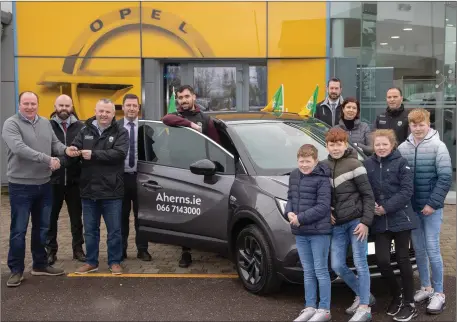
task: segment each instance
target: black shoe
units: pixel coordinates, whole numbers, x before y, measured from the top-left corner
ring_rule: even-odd
[[[143,261],[151,261],[152,259],[151,255],[147,252],[149,251],[138,251],[137,258]]]
[[[396,321],[409,321],[414,318],[418,316],[418,312],[414,304],[412,303],[408,304],[403,305],[400,311],[397,315],[395,315],[393,319]]]
[[[402,308],[403,304],[402,296],[396,296],[391,302],[388,308],[386,313],[390,316],[394,316],[398,313],[399,313]]]
[[[73,252],[73,259],[75,259],[81,262],[85,263],[86,261],[86,256],[83,250],[81,249],[75,249]]]
[[[50,252],[48,255],[48,264],[51,265],[55,264],[55,263],[57,260],[56,252]]]
[[[192,258],[190,253],[188,252],[183,252],[181,258],[179,262],[179,267],[184,268],[185,268],[189,267],[192,262]]]

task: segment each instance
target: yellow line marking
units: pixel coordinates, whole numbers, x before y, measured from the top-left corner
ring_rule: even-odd
[[[163,274],[141,273],[127,273],[119,275],[114,275],[110,273],[93,273],[81,274],[69,273],[66,277],[116,277],[120,278],[124,277],[133,278],[222,278],[220,279],[227,278],[238,278],[238,274]]]

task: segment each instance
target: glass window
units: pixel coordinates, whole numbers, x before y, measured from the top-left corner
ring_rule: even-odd
[[[456,82],[456,30],[457,4],[453,1],[432,1],[414,2],[410,1],[366,2],[330,2],[331,22],[332,58],[358,61],[350,70],[342,68],[336,70],[334,74],[339,77],[356,74],[356,89],[343,79],[343,96],[357,96],[361,103],[361,117],[371,122],[386,109],[386,92],[391,86],[399,87],[403,92],[404,109],[409,110],[419,107],[426,108],[431,114],[431,126],[439,131],[440,137],[446,144],[450,152],[454,170],[455,166]],[[340,64],[345,67],[350,64]]]
[[[228,174],[235,174],[234,168],[235,166],[233,157],[226,152],[203,135],[187,128],[177,127],[169,127],[160,122],[148,123],[139,126],[139,159],[143,161],[150,162],[160,165],[178,168],[189,169],[190,165],[195,162],[204,159],[208,159],[216,163],[217,168],[217,172]]]
[[[227,111],[236,110],[236,67],[194,67],[194,88],[198,98],[197,102],[204,110],[217,111]]]
[[[314,121],[306,121],[304,122],[275,122],[251,123],[232,125],[235,132],[239,137],[247,152],[257,172],[262,175],[280,175],[288,172],[297,167],[297,150],[304,144],[312,144],[317,148],[319,160],[325,160],[328,155],[325,144],[325,134],[329,128]],[[363,156],[359,155],[359,159],[363,161]]]
[[[249,66],[249,110],[254,111],[258,111],[265,107],[268,103],[267,102],[267,70],[266,66]]]

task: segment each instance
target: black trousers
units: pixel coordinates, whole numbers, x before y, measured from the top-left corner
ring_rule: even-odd
[[[375,248],[378,267],[380,268],[381,274],[388,282],[392,296],[401,296],[401,288],[391,266],[390,252],[391,248],[391,241],[395,240],[395,250],[396,258],[400,271],[401,280],[403,288],[403,297],[406,303],[414,303],[413,295],[414,289],[413,275],[412,266],[409,257],[409,247],[411,231],[407,230],[408,231],[394,232],[387,231],[376,235]]]
[[[139,234],[138,230],[139,226],[138,217],[138,208],[137,185],[136,181],[137,177],[137,173],[132,174],[126,173],[124,175],[124,196],[122,210],[122,226],[121,226],[123,245],[123,249],[125,252],[128,246],[129,228],[130,215],[133,205],[134,221],[135,230],[136,234],[135,239],[136,246],[138,251],[147,251],[148,247],[148,241],[142,238]]]
[[[66,186],[58,184],[52,185],[53,199],[50,220],[50,226],[48,231],[47,244],[48,251],[57,253],[58,249],[57,237],[58,229],[58,221],[60,212],[63,205],[64,199],[67,205],[70,220],[72,239],[72,250],[81,249],[84,242],[83,233],[82,211],[82,207],[79,188],[78,184],[74,184]]]

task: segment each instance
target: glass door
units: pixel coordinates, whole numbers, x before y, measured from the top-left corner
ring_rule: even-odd
[[[267,77],[266,66],[261,63],[237,62],[172,62],[174,63],[163,63],[163,76],[164,80],[163,93],[163,111],[166,112],[173,88],[176,90],[182,85],[189,84],[195,89],[197,99],[196,102],[203,111],[222,111],[226,112],[241,111],[245,112],[261,110],[267,103]]]
[[[188,65],[188,76],[192,83],[196,93],[197,99],[197,103],[203,111],[242,111],[243,101],[242,103],[243,93],[243,71],[242,64],[193,63]]]

